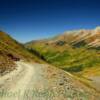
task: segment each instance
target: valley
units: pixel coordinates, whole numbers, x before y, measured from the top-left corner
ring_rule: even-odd
[[[79,77],[83,81],[84,79],[85,83],[86,83],[91,86],[92,81],[94,81],[89,77],[100,77],[100,49],[99,51],[100,45],[100,28],[98,27],[93,30],[84,30],[86,29],[81,30],[69,31],[62,34],[58,36],[52,38],[36,41],[32,41],[28,43],[25,44],[26,48],[28,48],[34,55],[37,52],[40,57],[44,58],[45,61],[59,68],[69,72]],[[98,81],[97,84],[100,84]],[[96,87],[97,89],[99,88],[97,87]],[[93,84],[92,86],[94,87]],[[92,82],[94,83],[96,82]],[[100,91],[100,88],[99,89]]]
[[[6,92],[6,96],[4,92],[4,94],[0,95],[0,100],[75,100],[100,100],[100,85],[99,87],[100,81],[100,32],[100,28],[98,27],[93,30],[81,30],[69,31],[55,37],[47,39],[33,41],[23,44],[18,42],[9,35],[4,32],[0,31],[0,92],[1,94],[4,90]]]

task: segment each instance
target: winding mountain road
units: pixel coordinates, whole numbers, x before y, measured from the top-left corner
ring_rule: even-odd
[[[37,64],[27,63],[20,61],[21,62],[16,62],[17,66],[16,70],[13,71],[1,77],[0,78],[0,100],[100,100],[100,95],[95,92],[94,90],[90,89],[81,83],[77,80],[73,79],[70,74],[66,74],[65,72],[61,70],[56,68],[49,65],[41,64]]]

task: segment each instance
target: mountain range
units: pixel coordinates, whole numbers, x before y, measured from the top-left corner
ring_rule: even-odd
[[[99,78],[100,74],[100,27],[96,27],[95,29],[91,30],[85,30],[85,29],[69,31],[63,33],[63,34],[56,36],[52,38],[41,40],[32,41],[25,44],[25,47],[29,49],[33,54],[35,53],[40,56],[39,57],[43,59],[50,64],[64,70],[69,72],[79,77],[83,78],[82,80],[90,81],[94,81],[94,79],[100,80]]]
[[[100,27],[98,27],[92,30],[85,30],[85,29],[69,31],[65,32],[64,33],[57,36],[55,36],[51,38],[39,40],[35,40],[28,42],[24,44],[20,43],[14,39],[9,35],[6,33],[2,31],[0,31],[0,76],[2,76],[8,75],[11,78],[11,77],[15,77],[15,81],[18,81],[22,83],[21,86],[22,86],[24,81],[27,79],[27,84],[24,84],[26,88],[26,85],[29,84],[28,79],[32,80],[32,84],[34,82],[32,78],[34,76],[34,77],[37,85],[40,78],[41,80],[41,85],[45,86],[44,85],[44,82],[42,82],[45,78],[46,76],[46,82],[50,87],[55,88],[51,86],[51,84],[48,84],[48,80],[50,82],[51,80],[52,86],[55,83],[53,79],[55,79],[60,86],[64,86],[62,87],[65,88],[65,85],[68,84],[70,84],[64,79],[68,78],[69,79],[71,78],[70,82],[74,81],[72,82],[76,85],[71,85],[76,88],[77,81],[81,85],[77,87],[81,89],[82,87],[83,86],[85,91],[85,88],[89,87],[89,92],[88,89],[86,90],[89,95],[85,98],[90,97],[91,97],[91,93],[93,90],[93,94],[95,98],[96,96],[95,94],[99,95],[100,89],[100,85],[99,87],[100,81]],[[23,76],[23,80],[17,80],[17,77],[22,77],[20,76],[21,72]],[[75,88],[68,87],[67,90],[71,89],[70,93],[73,93],[74,89]],[[34,71],[36,76],[35,77],[32,69],[36,69]],[[59,83],[59,78],[64,81]],[[19,65],[23,69],[17,69]],[[13,74],[9,75],[6,73],[10,73],[11,71]],[[18,84],[18,89],[19,87],[20,89],[20,84]],[[58,75],[65,75],[63,77]],[[77,91],[77,93],[82,93],[79,91]],[[49,65],[51,67],[45,67]],[[11,85],[13,80],[11,79]],[[55,76],[54,72],[55,73],[56,73],[56,78]],[[19,73],[19,76],[17,74],[15,73]],[[3,80],[5,83],[5,78]],[[0,87],[2,83],[1,81],[0,85]],[[79,97],[85,97],[83,96],[79,95],[81,96]],[[26,74],[24,76],[23,72],[24,73]],[[29,79],[28,75],[29,76],[31,77]],[[2,81],[2,77],[0,79]],[[86,95],[85,92],[83,94]],[[49,79],[48,77],[50,77],[50,80]],[[32,64],[29,63],[33,62],[32,63]],[[15,74],[15,76],[12,75]],[[82,84],[84,83],[84,86]],[[25,63],[27,62],[28,64]],[[39,75],[38,73],[39,70]],[[61,71],[62,73],[59,72]],[[8,80],[7,78],[6,81]],[[98,100],[100,99],[95,99]]]

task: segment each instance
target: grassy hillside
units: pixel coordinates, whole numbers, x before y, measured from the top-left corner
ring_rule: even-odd
[[[95,91],[100,91],[100,85],[99,87],[100,81],[100,27],[95,28],[97,29],[91,30],[78,30],[65,32],[65,33],[55,37],[48,39],[40,40],[36,41],[32,41],[28,43],[25,44],[26,48],[34,54],[35,54],[50,64],[54,65],[55,66],[71,73],[79,80],[88,86],[93,88],[97,90]]]
[[[96,74],[100,75],[100,55],[99,46],[100,46],[99,42],[100,36],[100,32],[99,28],[94,29],[96,30],[86,30],[72,31],[66,32],[63,34],[53,38],[46,40],[42,40],[30,42],[26,44],[26,47],[32,51],[32,49],[34,53],[35,52],[39,53],[45,60],[51,64],[52,64],[67,71],[72,72],[72,73],[82,75],[82,74],[87,75],[96,75]],[[93,69],[95,73],[91,73],[93,72]],[[98,68],[98,72],[97,70]]]
[[[8,72],[6,71],[13,70],[14,69],[16,65],[15,66],[14,59],[16,58],[22,60],[22,59],[28,61],[39,61],[39,59],[35,56],[30,53],[30,51],[29,53],[27,49],[25,49],[23,45],[19,43],[15,40],[13,39],[7,34],[1,31],[0,32],[0,73],[2,74],[4,72]]]

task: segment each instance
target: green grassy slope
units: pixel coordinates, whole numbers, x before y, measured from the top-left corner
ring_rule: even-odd
[[[28,43],[25,44],[26,48],[30,50],[33,54],[35,54],[50,64],[51,64],[59,68],[69,72],[73,74],[75,77],[75,78],[79,80],[85,84],[89,87],[91,87],[97,91],[99,91],[100,89],[99,85],[99,80],[95,80],[96,78],[99,79],[100,77],[100,28],[96,28],[95,30],[83,30],[73,31],[65,32],[64,34],[54,37],[50,39],[41,40],[37,41],[32,41]]]
[[[27,48],[39,53],[39,55],[43,56],[47,62],[65,70],[73,73],[80,74],[90,74],[88,75],[99,74],[100,76],[100,53],[99,49],[96,49],[100,46],[99,44],[98,46],[99,42],[95,42],[97,39],[100,39],[100,31],[96,29],[97,30],[85,30],[73,31],[67,32],[61,35],[54,38],[52,38],[48,40],[43,40],[27,43],[26,46]],[[93,73],[92,72],[94,71],[93,70],[97,72]],[[92,45],[94,42],[96,43],[95,44]],[[91,43],[91,45],[89,44]],[[97,70],[98,68],[98,72]]]
[[[96,67],[98,68],[100,64],[100,56],[99,52],[98,52],[95,50],[90,50],[83,48],[73,48],[69,46],[65,47],[61,47],[57,46],[59,47],[55,46],[57,47],[52,46],[48,46],[43,44],[44,45],[40,44],[36,44],[32,46],[27,46],[30,48],[34,48],[32,49],[36,48],[34,49],[41,54],[46,60],[48,62],[58,67],[71,72],[78,72],[83,71],[88,68]]]

